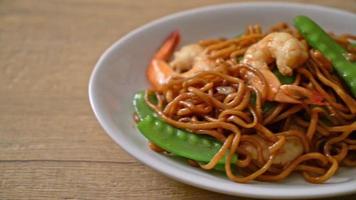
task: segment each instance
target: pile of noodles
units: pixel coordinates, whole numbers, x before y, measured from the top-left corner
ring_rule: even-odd
[[[249,71],[255,74],[264,84],[266,93],[268,86],[264,77],[258,70],[247,65],[239,64],[238,57],[243,56],[247,48],[261,39],[270,32],[286,32],[290,33],[301,41],[305,42],[298,32],[284,23],[280,23],[273,27],[268,32],[263,33],[259,25],[249,26],[244,34],[237,38],[204,40],[199,42],[211,59],[217,63],[217,67],[212,71],[202,72],[193,77],[185,79],[179,78],[170,80],[164,91],[146,90],[146,101],[159,115],[166,122],[175,127],[187,130],[197,134],[203,134],[208,135],[223,143],[222,147],[210,162],[204,165],[193,162],[189,162],[204,169],[212,169],[225,154],[227,154],[225,168],[227,177],[234,181],[244,183],[252,180],[273,181],[283,180],[293,172],[300,172],[305,179],[312,183],[320,183],[324,182],[334,175],[340,166],[356,166],[356,121],[356,105],[355,101],[333,70],[331,63],[327,60],[317,51],[309,47],[309,60],[294,71],[296,78],[293,84],[314,90],[323,96],[325,101],[322,105],[299,104],[293,104],[274,102],[272,108],[264,112],[263,107],[267,100],[262,98],[266,96],[250,85],[244,79],[243,74]],[[297,137],[303,146],[304,152],[294,160],[285,165],[276,165],[271,163],[289,136]],[[356,51],[349,41],[356,36],[346,35],[337,36],[330,33],[334,39],[354,56]],[[247,143],[255,147],[258,153],[257,159],[252,159],[252,157],[242,146]],[[270,144],[266,149],[253,135],[258,135]],[[147,96],[153,94],[157,97],[158,103],[150,102]],[[231,157],[236,153],[239,159],[235,163],[231,163]],[[270,151],[267,159],[262,156],[263,151]],[[158,151],[160,147],[150,144],[151,148]]]

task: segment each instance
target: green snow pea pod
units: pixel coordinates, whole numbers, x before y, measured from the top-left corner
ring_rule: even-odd
[[[135,110],[139,117],[141,121],[137,126],[141,133],[149,140],[155,144],[168,151],[176,155],[198,161],[209,162],[211,159],[221,147],[223,145],[221,143],[208,136],[194,134],[184,130],[178,129],[164,122],[155,115],[155,113],[146,103],[144,98],[145,94],[144,92],[139,92],[135,94],[133,102]],[[234,156],[231,162],[235,162],[238,157]],[[224,164],[225,159],[221,159],[219,164]],[[153,102],[156,101],[155,97],[151,96],[150,97]],[[222,166],[216,166],[221,170]]]
[[[321,27],[308,17],[304,16],[298,16],[294,19],[294,23],[296,27],[303,36],[312,47],[318,50],[327,58],[331,61],[338,74],[344,81],[351,91],[354,97],[356,97],[356,63],[353,63],[346,59],[345,55],[346,55],[347,51],[334,41]]]
[[[184,130],[178,129],[166,123],[157,117],[152,115],[148,115],[140,122],[139,122],[137,126],[141,133],[149,140],[160,147],[176,155],[197,161],[208,162],[212,159],[214,155],[218,152],[222,145],[223,144],[207,136],[194,134]],[[225,163],[225,157],[217,163],[221,164]],[[234,156],[231,163],[236,162],[236,156]]]
[[[145,92],[143,91],[139,91],[141,92],[137,92],[134,96],[133,103],[135,111],[137,114],[140,120],[143,120],[146,116],[155,114],[153,110],[149,107],[145,101]],[[151,95],[152,96],[149,96],[151,102],[155,103],[157,100],[155,96]]]

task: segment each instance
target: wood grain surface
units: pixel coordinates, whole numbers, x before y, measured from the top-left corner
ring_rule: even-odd
[[[92,113],[88,100],[87,88],[89,77],[94,65],[101,53],[115,41],[133,29],[167,14],[195,7],[232,1],[215,0],[171,1],[162,0],[152,1],[114,0],[41,0],[0,0],[0,199],[205,199],[244,199],[219,194],[195,188],[172,180],[156,172],[140,163],[126,153],[105,134]],[[307,0],[298,2],[323,4],[356,12],[356,0]],[[352,195],[332,199],[356,199]]]

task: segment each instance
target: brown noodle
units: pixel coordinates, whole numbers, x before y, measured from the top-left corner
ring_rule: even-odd
[[[265,35],[259,25],[248,26],[244,34],[236,38],[230,39],[212,39],[199,41],[199,45],[204,48],[210,59],[217,62],[216,70],[202,72],[191,78],[181,79],[172,79],[163,91],[146,90],[146,101],[150,107],[154,109],[164,121],[178,128],[190,130],[194,133],[208,135],[223,143],[222,147],[209,163],[201,164],[190,160],[192,165],[208,170],[214,168],[222,157],[227,154],[225,168],[228,178],[234,181],[244,183],[252,180],[271,181],[279,181],[284,179],[294,172],[300,172],[306,180],[312,183],[320,183],[324,182],[333,176],[341,165],[350,166],[356,166],[355,150],[356,146],[355,132],[356,128],[356,101],[345,88],[341,80],[333,74],[332,65],[321,53],[310,48],[308,61],[301,67],[296,70],[296,80],[293,84],[313,89],[321,94],[325,99],[325,104],[317,106],[313,105],[278,103],[270,110],[266,112],[263,111],[263,106],[266,101],[266,93],[268,85],[259,70],[243,64],[239,64],[236,58],[243,55],[249,46],[260,40]],[[282,164],[273,163],[291,138],[298,141],[303,150],[302,154],[293,160]],[[247,84],[243,75],[246,71],[250,71],[263,82],[265,88],[262,94],[255,88]],[[279,23],[271,28],[269,32],[286,32],[290,33],[302,41],[302,37],[296,30],[292,29],[285,23]],[[355,36],[347,35],[337,36],[332,34],[336,41],[345,47],[354,55],[355,50],[351,48],[350,39],[354,40]],[[158,100],[157,104],[150,102],[148,95],[155,94]],[[237,154],[239,158],[236,163],[231,163],[232,156]],[[152,149],[159,152],[165,151],[150,143]],[[227,88],[230,92],[226,94],[220,91]],[[248,150],[248,147],[254,149],[255,154]],[[253,96],[255,97],[255,103],[250,103]]]

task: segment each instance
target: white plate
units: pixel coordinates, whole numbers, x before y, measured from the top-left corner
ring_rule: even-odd
[[[298,4],[274,3],[244,3],[240,4],[228,4],[201,8],[178,13],[154,21],[131,32],[111,46],[101,57],[96,65],[91,77],[89,87],[90,102],[97,118],[105,130],[123,149],[142,162],[160,172],[177,180],[197,187],[232,195],[260,198],[304,198],[327,197],[356,192],[356,169],[343,169],[333,178],[325,184],[310,184],[306,182],[298,174],[278,183],[256,182],[245,184],[235,183],[224,177],[191,167],[185,163],[160,154],[155,153],[147,148],[147,141],[137,130],[132,119],[133,109],[131,102],[134,93],[148,86],[145,76],[145,70],[150,58],[170,32],[178,29],[183,37],[182,44],[186,44],[204,38],[224,36],[233,36],[243,31],[246,25],[259,23],[266,27],[281,21],[291,22],[296,15],[307,15],[314,19],[328,30],[338,33],[356,33],[356,16],[352,13],[324,7]]]

